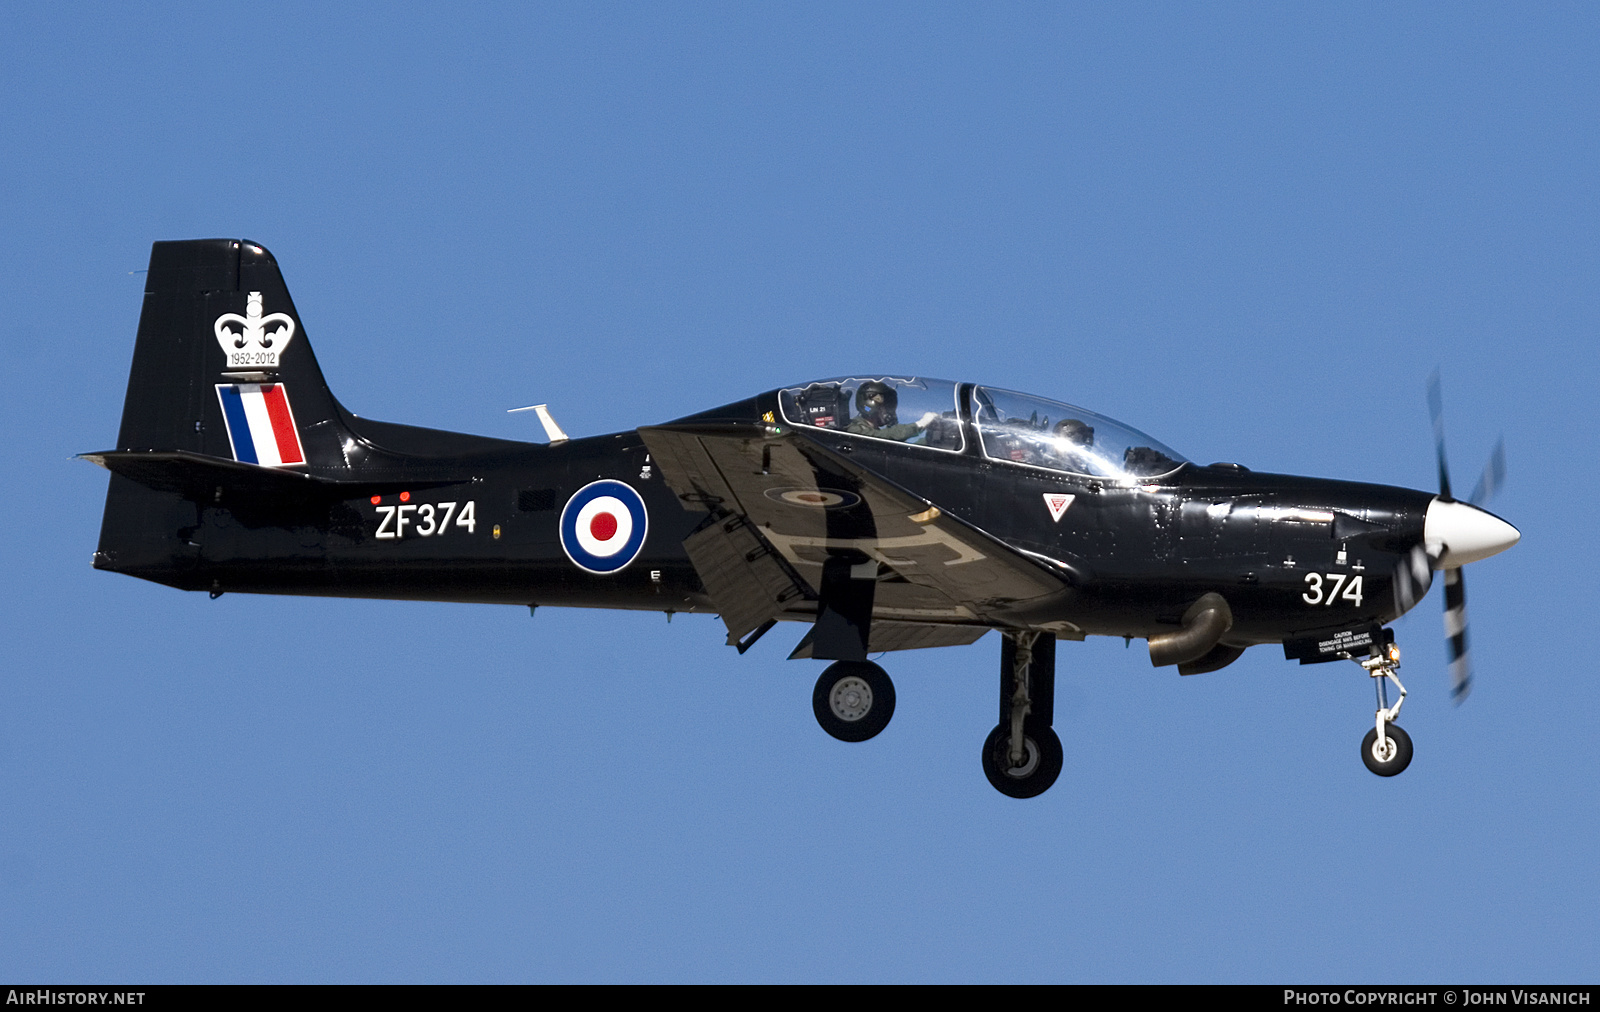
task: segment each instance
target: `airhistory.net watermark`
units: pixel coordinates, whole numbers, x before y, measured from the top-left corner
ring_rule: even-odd
[[[72,991],[41,989],[30,989],[24,990],[8,989],[5,1004],[10,1005],[142,1005],[146,992],[122,991]]]

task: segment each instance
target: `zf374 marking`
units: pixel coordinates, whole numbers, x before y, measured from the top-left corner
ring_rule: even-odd
[[[436,503],[379,505],[375,508],[381,518],[375,536],[379,539],[401,539],[407,536],[408,526],[412,536],[426,537],[445,534],[453,528],[463,528],[470,534],[476,532],[475,501],[467,501],[457,513],[457,501]]]

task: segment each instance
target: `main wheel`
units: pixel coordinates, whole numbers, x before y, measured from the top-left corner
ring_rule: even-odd
[[[1012,765],[1010,754],[1011,725],[1004,723],[996,726],[985,741],[982,754],[983,769],[991,784],[1004,795],[1019,799],[1035,797],[1049,789],[1057,779],[1063,767],[1064,757],[1061,742],[1052,728],[1028,728],[1024,735],[1025,754],[1021,765]]]
[[[1387,777],[1397,775],[1406,769],[1413,757],[1413,745],[1407,733],[1400,727],[1392,723],[1387,726],[1385,734],[1387,748],[1379,749],[1376,727],[1369,729],[1361,743],[1361,757],[1367,768],[1376,775]]]
[[[889,723],[895,709],[895,694],[892,681],[882,668],[870,662],[838,661],[828,667],[818,679],[813,694],[813,706],[817,721],[828,734],[839,740],[853,742],[865,741],[879,734]]]

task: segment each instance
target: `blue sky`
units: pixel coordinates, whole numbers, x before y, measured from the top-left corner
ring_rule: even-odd
[[[0,614],[9,655],[0,689],[0,978],[69,981],[1593,981],[1600,966],[1594,629],[1600,105],[1600,16],[1588,5],[538,5],[405,10],[386,5],[92,5],[0,11],[0,361],[9,513]],[[114,443],[151,240],[248,236],[276,253],[331,386],[360,415],[518,438],[539,438],[534,419],[504,409],[544,400],[575,436],[653,423],[809,377],[879,369],[975,380],[1081,403],[1136,425],[1196,460],[1428,488],[1435,482],[1423,383],[1440,366],[1456,484],[1469,485],[1503,431],[1511,480],[1494,507],[1524,532],[1517,549],[1467,570],[1478,686],[1464,707],[1449,705],[1438,591],[1398,625],[1416,761],[1395,780],[1373,778],[1357,758],[1373,694],[1355,665],[1301,668],[1260,647],[1223,672],[1182,679],[1114,639],[1061,646],[1057,711],[1066,771],[1047,796],[1021,804],[991,790],[977,760],[995,708],[999,642],[888,656],[900,705],[879,739],[847,746],[823,735],[807,706],[819,663],[783,660],[801,629],[783,626],[741,659],[714,618],[594,612],[186,594],[89,569],[107,477],[70,456]]]

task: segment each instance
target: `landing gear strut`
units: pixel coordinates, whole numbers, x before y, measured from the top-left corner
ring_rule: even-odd
[[[895,709],[895,694],[892,681],[882,667],[867,661],[837,661],[824,670],[814,688],[813,705],[816,718],[823,729],[836,739],[851,742],[865,741],[879,734],[889,723]]]
[[[1000,722],[985,740],[981,758],[985,774],[995,788],[1011,798],[1031,798],[1043,793],[1055,782],[1063,767],[1063,748],[1053,728],[1054,637],[1033,632],[1006,633],[1002,654]]]
[[[796,652],[809,645],[811,657],[834,660],[818,679],[813,694],[813,710],[820,725],[831,737],[855,743],[873,738],[888,725],[896,705],[893,683],[882,668],[867,660],[878,564],[858,553],[830,556],[824,563],[818,619]]]
[[[1368,730],[1361,744],[1361,757],[1367,768],[1376,775],[1387,777],[1394,776],[1405,770],[1412,759],[1413,747],[1408,734],[1394,722],[1404,701],[1407,692],[1395,673],[1400,665],[1400,652],[1393,642],[1374,645],[1373,655],[1358,662],[1376,682],[1377,704],[1374,729]],[[1388,704],[1387,685],[1391,681],[1400,695],[1391,708]]]

